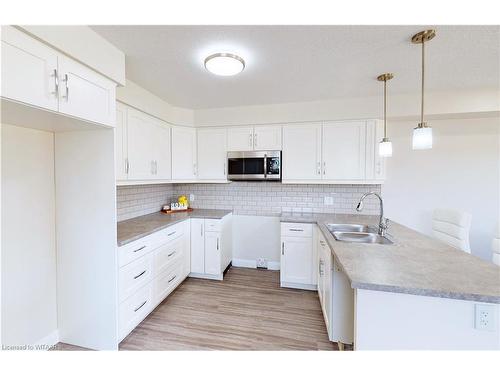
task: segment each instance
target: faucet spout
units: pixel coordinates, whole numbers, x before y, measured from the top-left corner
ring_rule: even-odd
[[[362,195],[356,209],[360,213],[363,209],[363,202],[366,197],[372,195],[376,196],[379,200],[380,206],[380,212],[379,223],[378,234],[384,236],[386,232],[388,225],[388,219],[385,219],[384,216],[383,200],[382,197],[377,193],[372,191]]]

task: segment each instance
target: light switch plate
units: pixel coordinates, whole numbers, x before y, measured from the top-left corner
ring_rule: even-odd
[[[194,202],[195,200],[195,195],[194,194],[190,194],[189,196],[189,200],[190,202]]]
[[[496,320],[497,316],[496,306],[487,304],[475,304],[475,329],[479,330],[490,331],[496,331]]]

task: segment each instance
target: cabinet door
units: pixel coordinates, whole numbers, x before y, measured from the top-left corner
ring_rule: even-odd
[[[309,284],[313,284],[312,275],[312,238],[290,237],[284,237],[282,241],[281,268],[281,281],[290,283]]]
[[[332,258],[329,246],[324,246],[320,249],[323,253],[323,265],[322,269],[323,277],[323,289],[322,308],[326,327],[330,336],[331,330],[331,312],[332,290]]]
[[[254,150],[282,150],[282,126],[256,126],[254,129]]]
[[[77,62],[59,54],[58,60],[59,72],[59,112],[94,122],[111,126],[115,126],[115,121],[116,115],[115,110],[116,104],[115,99],[116,91],[116,87],[115,83],[101,75]]]
[[[129,169],[128,180],[148,180],[154,178],[154,165],[153,138],[154,120],[148,115],[128,107],[127,114],[127,144]]]
[[[253,150],[253,127],[235,127],[228,129],[228,151],[249,151]]]
[[[220,237],[220,232],[205,232],[205,273],[211,275],[219,275],[221,272],[221,260]]]
[[[217,129],[198,129],[197,134],[198,178],[206,180],[226,180],[227,178],[226,172],[227,152],[227,133],[226,129],[219,128]]]
[[[42,43],[30,37],[24,33],[9,26],[2,26],[1,61],[1,96],[7,98],[55,111],[58,111],[57,77],[57,53],[53,50]]]
[[[205,273],[205,251],[204,228],[204,219],[200,219],[192,218],[191,221],[191,230],[190,228],[191,236],[191,272],[196,273]]]
[[[366,180],[385,180],[385,164],[386,158],[379,156],[379,143],[383,137],[383,122],[373,120],[367,121],[366,128]]]
[[[283,126],[283,152],[282,156],[283,180],[316,180],[321,179],[321,124],[317,123],[306,123],[308,124]]]
[[[116,180],[125,180],[128,178],[127,173],[128,173],[127,158],[127,107],[120,103],[116,103],[116,125],[114,130],[115,134],[115,166]]]
[[[171,180],[171,128],[165,123],[156,119],[152,125],[152,136],[151,141],[153,164],[153,179],[166,180]]]
[[[196,129],[192,128],[176,127],[172,127],[172,179],[177,180],[192,180],[196,179],[197,172],[196,151]]]
[[[361,122],[332,122],[324,124],[322,141],[323,179],[330,180],[356,180],[365,179],[366,139],[366,125],[364,121]]]

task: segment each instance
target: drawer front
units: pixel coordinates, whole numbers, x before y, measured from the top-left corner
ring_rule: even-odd
[[[149,283],[140,289],[134,294],[120,304],[119,311],[119,340],[121,341],[126,336],[152,311],[155,305],[153,299],[153,283]]]
[[[184,234],[184,223],[178,223],[176,224],[171,226],[164,229],[159,232],[158,232],[160,240],[163,242],[167,242],[172,241],[178,238]]]
[[[306,223],[281,223],[281,235],[289,237],[312,237],[313,225]]]
[[[162,246],[155,250],[154,271],[154,275],[155,277],[161,273],[172,264],[176,262],[178,259],[183,258],[184,253],[185,237],[181,235],[181,237]]]
[[[122,301],[126,299],[151,280],[153,276],[153,254],[149,254],[143,257],[142,257],[127,265],[119,270],[119,300]]]
[[[221,229],[221,220],[217,219],[205,219],[205,231],[210,232],[219,232]]]
[[[155,278],[154,283],[154,297],[155,305],[159,303],[168,296],[183,279],[184,271],[183,273],[184,265],[180,259],[173,264],[167,269]]]

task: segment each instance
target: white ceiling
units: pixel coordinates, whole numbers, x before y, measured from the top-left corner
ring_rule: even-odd
[[[393,72],[395,77],[389,84],[389,93],[414,93],[420,90],[420,46],[411,44],[410,39],[413,34],[426,28],[425,26],[92,26],[93,29],[120,49],[126,54],[126,70],[127,78],[142,86],[171,104],[194,109],[322,100],[344,97],[358,97],[382,94],[382,84],[376,81],[376,76],[385,72]],[[500,26],[437,26],[437,37],[426,45],[427,89],[432,90],[451,90],[485,88],[500,88]],[[216,52],[233,52],[246,59],[246,67],[243,73],[232,77],[218,77],[207,72],[203,66],[204,57]]]

